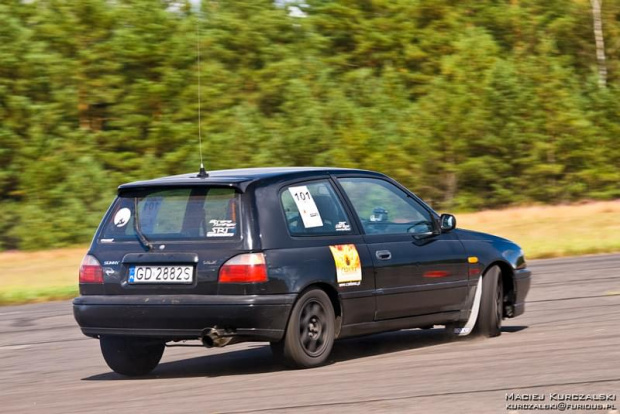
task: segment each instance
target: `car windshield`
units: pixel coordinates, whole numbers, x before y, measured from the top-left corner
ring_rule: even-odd
[[[157,189],[122,194],[115,200],[100,237],[100,242],[108,242],[134,240],[137,238],[134,221],[136,216],[135,210],[137,205],[138,227],[140,232],[150,241],[161,240],[223,240],[239,238],[239,194],[233,188],[201,187],[187,188]]]

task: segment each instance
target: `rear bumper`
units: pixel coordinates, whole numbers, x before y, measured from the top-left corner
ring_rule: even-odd
[[[515,293],[515,297],[514,310],[513,317],[518,316],[524,313],[525,309],[525,300],[530,288],[531,280],[531,271],[528,269],[517,269],[514,275]]]
[[[240,295],[212,296],[190,295],[133,295],[129,296],[117,295],[86,295],[73,299],[73,309],[75,318],[85,335],[96,337],[102,335],[125,335],[162,338],[167,340],[180,339],[196,339],[202,337],[205,331],[215,328],[221,331],[225,331],[225,335],[243,340],[268,341],[278,341],[283,337],[289,314],[297,295],[292,294],[282,295]]]

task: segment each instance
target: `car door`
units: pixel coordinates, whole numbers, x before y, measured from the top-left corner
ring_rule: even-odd
[[[375,319],[380,320],[459,310],[466,296],[468,280],[466,255],[463,245],[454,234],[439,232],[433,213],[414,197],[386,179],[365,177],[342,177],[337,180],[357,215],[374,263],[377,295]]]

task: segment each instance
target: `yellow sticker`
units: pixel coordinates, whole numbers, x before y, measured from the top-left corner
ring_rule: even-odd
[[[354,244],[347,244],[343,245],[339,245],[329,246],[333,256],[336,268],[337,277],[337,281],[340,286],[357,286],[361,284],[362,276],[361,261],[357,250]]]
[[[469,258],[468,256],[468,263],[473,264],[479,263],[478,262],[478,258],[474,256],[470,256]]]

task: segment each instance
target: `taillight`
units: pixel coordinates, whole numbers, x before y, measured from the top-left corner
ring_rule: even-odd
[[[79,283],[96,283],[103,284],[103,273],[102,268],[98,260],[94,257],[90,255],[86,255],[82,261],[79,272]]]
[[[267,269],[264,254],[262,253],[250,253],[248,254],[242,254],[232,258],[222,265],[219,272],[219,283],[250,283],[263,282],[267,281]]]

